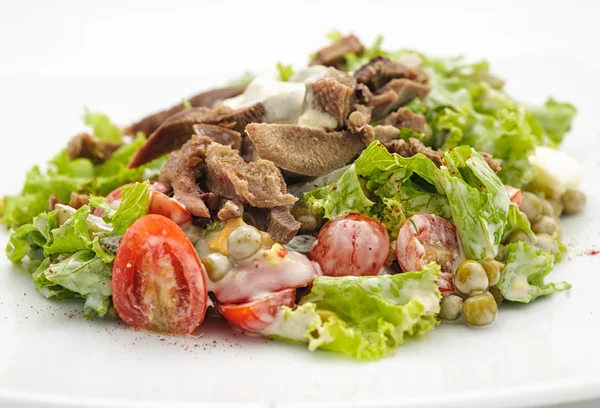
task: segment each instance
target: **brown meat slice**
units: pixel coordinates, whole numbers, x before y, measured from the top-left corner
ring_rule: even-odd
[[[324,77],[312,84],[312,107],[328,113],[335,118],[340,126],[343,125],[350,111],[351,103],[356,85],[356,81],[353,77],[346,73],[330,67]]]
[[[72,191],[68,205],[74,209],[78,209],[84,206],[85,205],[89,204],[90,200],[90,196],[86,194],[80,194]]]
[[[195,124],[193,127],[194,133],[199,136],[203,136],[208,137],[215,142],[220,144],[229,146],[234,149],[240,151],[242,143],[242,137],[240,133],[232,129],[223,126],[204,124]]]
[[[181,151],[171,154],[166,164],[160,173],[159,181],[173,189],[174,193],[174,198],[180,202],[189,212],[195,216],[203,218],[210,218],[210,213],[204,201],[203,192],[198,185],[197,180],[202,174],[202,165],[205,160],[207,147],[211,142],[210,138],[195,135],[181,147]]]
[[[400,78],[404,78],[416,81],[416,82],[425,83],[429,80],[428,74],[419,67],[410,67],[400,62],[391,60],[382,56],[377,56],[372,59],[357,71],[354,75],[358,83],[362,83],[368,86],[371,91],[376,91],[393,79]]]
[[[237,218],[242,217],[244,212],[243,209],[244,208],[242,204],[228,199],[218,212],[218,218],[223,221],[226,221],[233,218]]]
[[[391,113],[382,121],[382,125],[390,125],[395,127],[399,129],[404,128],[410,129],[424,134],[425,130],[426,121],[424,115],[418,114],[413,113],[410,109],[404,107],[399,109],[395,112]]]
[[[295,125],[277,124],[249,124],[246,129],[248,135],[260,157],[269,160],[279,167],[293,173],[308,176],[317,176],[339,168],[356,158],[365,147],[361,138],[348,132],[327,132],[317,129],[303,127]]]
[[[291,214],[288,206],[273,207],[269,212],[267,220],[267,231],[271,238],[277,242],[284,244],[289,242],[298,232],[301,226],[301,225]]]
[[[345,60],[344,56],[349,53],[361,54],[364,50],[364,47],[358,38],[352,34],[351,34],[316,52],[314,59],[311,61],[310,65],[321,65],[339,67],[344,64]]]
[[[123,145],[122,143],[105,142],[87,133],[82,133],[73,137],[69,142],[67,146],[67,155],[69,160],[73,160],[79,158],[83,158],[88,159],[95,164],[99,164],[105,162],[117,149]]]
[[[388,141],[383,145],[392,153],[396,153],[403,157],[411,157],[419,153],[424,155],[434,162],[436,166],[441,167],[443,156],[441,152],[432,149],[424,145],[416,138],[410,138],[408,142],[402,139],[396,139]]]
[[[400,130],[394,126],[388,125],[378,125],[373,128],[375,136],[375,139],[380,141],[384,144],[389,141],[398,138],[400,134]]]
[[[373,107],[373,118],[377,120],[382,118],[395,108],[410,101],[415,98],[424,99],[430,91],[430,86],[415,81],[403,78],[398,79],[393,79],[381,88],[371,99],[371,103]]]
[[[294,203],[296,198],[287,193],[286,184],[279,169],[271,162],[267,160],[260,160],[248,163],[234,150],[229,147],[212,142],[206,149],[206,185],[210,191],[230,199],[238,199],[255,207],[270,208]]]
[[[439,167],[443,164],[443,154],[426,146],[416,138],[410,138],[409,142],[399,139],[392,140],[384,143],[384,146],[392,153],[396,153],[404,157],[411,157],[419,153],[423,154],[430,159]],[[493,156],[484,152],[479,152],[493,171],[497,173],[501,170],[500,163],[501,165],[501,160],[492,158]]]
[[[484,152],[479,152],[480,154],[489,166],[495,173],[499,173],[501,170],[502,159],[495,159],[491,154]]]
[[[165,120],[177,113],[185,110],[184,104],[179,104],[172,107],[148,116],[132,124],[123,130],[125,134],[134,135],[138,132],[141,131],[148,135],[152,134]],[[235,87],[220,88],[200,93],[190,98],[189,101],[192,107],[205,107],[212,108],[216,102],[239,95],[244,92],[246,86],[233,86]]]
[[[172,116],[164,122],[160,126],[148,139],[136,153],[129,164],[129,168],[134,168],[160,157],[165,154],[178,149],[188,140],[194,132],[193,125],[198,124],[210,124],[214,125],[225,124],[233,124],[232,129],[238,132],[243,132],[247,124],[255,122],[263,122],[265,118],[265,108],[263,104],[259,103],[248,107],[235,110],[222,106],[213,109],[202,107],[188,109]]]

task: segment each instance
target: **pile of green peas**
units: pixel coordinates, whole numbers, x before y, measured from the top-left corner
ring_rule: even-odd
[[[480,262],[469,260],[462,262],[457,269],[454,282],[457,293],[446,296],[442,299],[439,316],[443,321],[452,322],[463,320],[471,326],[483,327],[493,323],[498,313],[498,305],[502,303],[504,297],[495,286],[498,281],[503,268],[506,257],[506,246],[501,245],[496,259],[486,259]],[[560,250],[554,236],[562,231],[559,217],[564,214],[576,214],[582,211],[586,204],[586,195],[579,190],[569,189],[560,196],[549,199],[542,198],[531,192],[523,192],[522,200],[519,207],[521,211],[527,218],[536,237],[536,247],[554,255]],[[534,244],[524,230],[515,230],[505,239],[504,244],[523,241],[529,244]]]
[[[489,258],[479,262],[471,260],[464,261],[458,267],[454,279],[454,284],[458,293],[449,295],[443,298],[441,303],[440,318],[445,321],[458,321],[461,317],[470,325],[480,327],[486,326],[494,322],[498,313],[498,305],[502,300],[501,295],[494,286],[498,283],[504,265],[497,260]]]

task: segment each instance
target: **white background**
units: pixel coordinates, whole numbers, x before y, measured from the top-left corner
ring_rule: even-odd
[[[369,44],[378,32],[385,35],[388,47],[407,47],[438,55],[465,54],[471,59],[488,58],[496,72],[508,80],[508,92],[527,102],[541,102],[549,95],[575,103],[580,110],[565,150],[581,160],[590,176],[586,181],[592,200],[599,198],[598,179],[600,39],[596,1],[412,1],[366,2],[154,1],[26,1],[1,1],[0,6],[0,194],[17,192],[26,170],[34,163],[42,163],[81,128],[80,118],[84,104],[125,124],[149,112],[169,105],[202,89],[222,84],[246,70],[258,71],[273,67],[277,61],[302,66],[310,53],[326,43],[325,34],[333,28],[354,32]],[[468,391],[496,396],[485,404],[518,406],[521,393],[524,403],[555,401],[563,395],[584,398],[593,394],[585,385],[598,382],[597,327],[594,278],[597,267],[593,259],[577,255],[598,243],[597,203],[583,216],[565,225],[573,260],[562,265],[556,273],[574,284],[572,292],[520,309],[502,311],[497,326],[485,332],[469,333],[459,328],[441,328],[426,341],[408,346],[397,356],[374,365],[358,365],[330,357],[308,355],[300,348],[267,345],[251,340],[232,351],[181,353],[153,338],[99,322],[88,322],[64,317],[77,306],[49,303],[37,296],[26,276],[0,264],[0,397],[9,390],[17,395],[57,394],[63,397],[158,399],[277,402],[298,399],[331,401],[349,398],[356,400],[418,398],[430,393],[439,401]],[[537,389],[536,398],[526,397],[528,387]]]

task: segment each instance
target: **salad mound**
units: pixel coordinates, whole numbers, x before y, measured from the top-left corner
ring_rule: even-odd
[[[412,50],[383,50],[381,36],[368,48],[355,36],[332,32],[329,45],[312,55],[308,66],[298,70],[280,63],[271,71],[256,76],[248,74],[229,86],[202,93],[121,129],[104,115],[85,110],[84,121],[92,130],[76,135],[43,171],[38,165],[29,171],[21,194],[2,198],[0,220],[11,229],[6,254],[9,260],[23,266],[32,276],[37,291],[47,298],[82,300],[85,316],[118,317],[133,328],[173,334],[193,334],[205,319],[218,317],[244,332],[308,344],[308,348],[336,351],[361,360],[375,360],[390,354],[408,338],[420,337],[443,322],[485,327],[495,322],[503,301],[524,303],[571,288],[567,282],[546,283],[546,277],[567,251],[560,238],[560,216],[582,212],[587,198],[579,188],[581,170],[576,162],[557,150],[577,110],[570,104],[550,99],[542,106],[520,105],[503,90],[504,81],[490,72],[487,62],[468,63],[461,58],[433,58]]]

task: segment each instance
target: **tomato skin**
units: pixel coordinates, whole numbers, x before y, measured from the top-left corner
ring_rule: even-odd
[[[246,331],[254,333],[259,333],[273,323],[281,306],[293,307],[295,304],[296,289],[287,289],[276,293],[266,295],[266,296],[250,302],[241,304],[236,304],[218,305],[218,309],[225,319],[232,325]]]
[[[191,224],[192,220],[192,216],[183,206],[173,199],[162,193],[157,191],[152,191],[150,196],[149,209],[149,214],[156,214],[164,216],[170,219],[183,228]]]
[[[456,229],[453,223],[440,216],[429,214],[415,214],[402,225],[396,243],[396,253],[397,259],[403,271],[420,271],[424,265],[434,261],[440,265],[442,272],[454,274],[458,265],[463,259],[458,240]]]
[[[170,218],[182,228],[189,226],[192,221],[192,215],[179,203],[165,194],[168,192],[167,186],[159,182],[150,181],[150,187],[149,214],[157,214]],[[129,186],[134,185],[130,183],[118,188],[114,190],[105,197],[107,201],[114,206],[118,206],[122,198],[122,189]],[[106,214],[102,208],[93,209],[93,214],[102,217]]]
[[[310,252],[311,259],[319,264],[324,276],[372,276],[377,275],[385,263],[389,253],[389,236],[385,227],[374,219],[358,213],[351,213],[342,218],[328,221],[321,230]]]
[[[509,196],[510,201],[514,203],[518,206],[522,205],[521,204],[522,198],[522,192],[520,189],[507,185],[505,185],[505,189],[506,189]]]
[[[204,269],[193,246],[179,226],[169,219],[159,215],[146,215],[138,220],[128,229],[121,242],[113,267],[113,302],[119,315],[124,322],[133,327],[160,332],[186,334],[194,332],[204,319],[207,306],[207,294]]]

